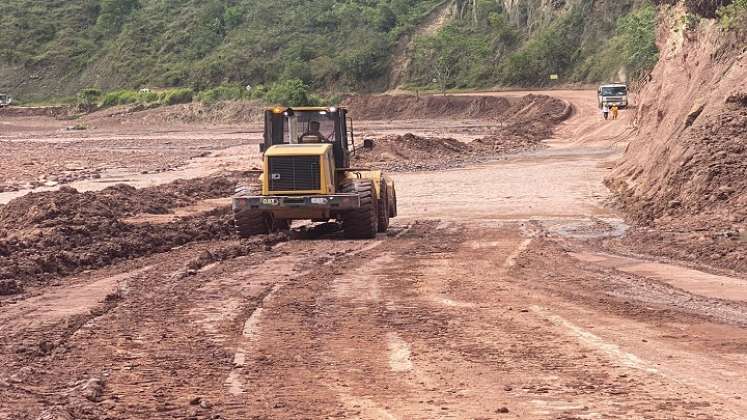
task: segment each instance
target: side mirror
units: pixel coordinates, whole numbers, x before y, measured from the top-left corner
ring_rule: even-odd
[[[266,145],[263,143],[259,145],[259,149],[261,154],[265,153],[266,149]]]

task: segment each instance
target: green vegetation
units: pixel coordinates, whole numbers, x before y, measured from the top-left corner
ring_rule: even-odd
[[[511,50],[518,44],[520,37],[518,29],[510,23],[499,3],[491,0],[478,0],[479,15],[464,12],[462,18],[458,18],[433,35],[419,38],[416,42],[407,83],[415,86],[436,87],[440,89],[484,86],[486,81],[494,80],[496,67],[507,51]]]
[[[656,10],[650,0],[576,1],[414,0],[283,0],[272,2],[253,0],[60,0],[2,0],[0,8],[0,86],[21,86],[25,91],[12,93],[27,100],[49,97],[72,97],[84,109],[122,104],[165,104],[195,101],[210,103],[226,100],[260,100],[268,103],[309,104],[321,101],[312,91],[334,96],[342,92],[382,89],[400,39],[415,32],[427,16],[447,5],[454,12],[445,26],[414,39],[404,80],[408,87],[439,90],[475,88],[499,85],[534,86],[617,79],[619,74],[634,79],[646,74],[659,57],[655,42]],[[744,26],[747,0],[736,0],[718,9],[719,20],[727,29]],[[691,9],[682,21],[685,30],[695,30],[702,15]],[[707,3],[711,0],[687,0],[685,5]],[[153,93],[139,90],[144,87],[153,87]],[[89,86],[102,91],[80,91]],[[677,0],[653,0],[658,4]]]
[[[501,7],[502,2],[478,0],[477,11],[467,2],[468,11],[435,34],[418,39],[414,51],[408,81],[413,86],[441,89],[498,85],[539,86],[555,83],[601,81],[613,79],[622,68],[632,78],[639,77],[653,67],[659,55],[655,43],[656,9],[646,2],[639,10],[631,8],[637,2],[619,1],[605,7],[607,12],[601,16],[591,0],[583,0],[553,16],[547,23],[521,26],[513,25],[510,14]],[[558,82],[550,80],[550,75],[558,75]],[[527,26],[536,27],[533,31],[527,33]]]
[[[692,31],[696,30],[700,22],[700,17],[692,13],[686,13],[682,18],[683,27],[685,31]]]
[[[175,88],[154,92],[146,89],[138,91],[122,89],[104,93],[100,90],[95,88],[87,88],[80,91],[77,96],[76,104],[81,111],[89,112],[99,109],[107,108],[119,105],[138,104],[154,106],[167,105],[173,105],[192,102],[194,95],[193,90],[188,88]]]
[[[723,6],[718,9],[717,14],[720,23],[725,29],[746,31],[747,25],[747,0],[734,0],[734,2],[729,5]]]
[[[581,7],[577,7],[534,36],[521,48],[509,56],[501,65],[499,69],[499,77],[501,82],[513,85],[540,85],[548,83],[550,74],[566,75],[580,57],[581,38],[584,21],[584,14]]]
[[[227,84],[199,92],[195,97],[196,100],[203,103],[210,104],[222,101],[235,101],[252,99],[252,93],[261,92],[263,87],[251,89],[253,91],[247,91],[247,89],[237,84]]]
[[[42,2],[31,0],[3,0],[0,4],[0,66],[14,67],[50,80],[62,81],[57,96],[73,94],[87,85],[104,89],[185,86],[198,91],[222,85],[266,85],[285,80],[300,80],[311,89],[341,91],[364,88],[385,75],[391,51],[402,34],[412,31],[425,15],[445,0],[347,0],[283,0],[270,2],[257,0],[55,0]],[[128,97],[121,100],[134,100],[139,98]]]
[[[618,22],[614,37],[610,39],[606,47],[587,58],[578,68],[576,78],[580,79],[601,80],[607,75],[622,67],[630,80],[639,79],[652,69],[658,60],[658,49],[655,42],[656,30],[656,10],[652,5],[647,5],[622,18]]]

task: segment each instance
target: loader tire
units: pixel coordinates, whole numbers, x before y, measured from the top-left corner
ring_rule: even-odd
[[[380,183],[380,194],[378,200],[378,207],[377,211],[378,221],[378,232],[383,233],[387,231],[389,226],[389,221],[390,217],[389,213],[390,203],[389,191],[388,193],[387,183],[382,179]]]
[[[398,214],[397,201],[396,188],[392,183],[392,187],[389,192],[390,196],[390,202],[391,202],[389,210],[389,214],[390,218],[396,218]]]
[[[370,239],[375,238],[378,230],[378,205],[375,194],[373,182],[369,179],[357,179],[344,185],[342,189],[344,193],[353,193],[358,194],[360,201],[360,207],[356,209],[348,211],[342,216],[342,221],[344,236],[349,239]]]
[[[237,232],[240,237],[245,238],[257,235],[269,233],[270,229],[267,215],[256,210],[244,209],[235,213],[234,217],[234,221]]]

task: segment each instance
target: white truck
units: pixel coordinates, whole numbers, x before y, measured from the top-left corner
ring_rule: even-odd
[[[619,107],[623,108],[628,106],[628,88],[626,84],[622,83],[614,83],[602,85],[598,88],[598,101],[600,109],[605,103],[609,106],[616,105]]]
[[[8,95],[4,94],[0,94],[0,108],[2,108],[8,106],[12,103],[12,98]]]

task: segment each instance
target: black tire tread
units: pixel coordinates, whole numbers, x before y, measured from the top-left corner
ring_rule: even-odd
[[[237,232],[240,237],[245,238],[262,234],[266,234],[269,232],[266,215],[255,210],[246,209],[235,212],[234,217],[234,221]]]
[[[378,225],[377,204],[375,195],[373,182],[369,179],[357,179],[343,185],[342,191],[345,193],[358,193],[360,200],[360,207],[356,209],[348,211],[343,215],[342,220],[344,236],[349,239],[368,239],[375,238],[378,230]]]
[[[382,179],[380,183],[380,195],[378,201],[377,220],[378,218],[378,232],[384,233],[388,230],[389,224],[389,195],[387,186],[386,181]]]

